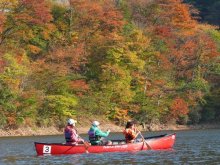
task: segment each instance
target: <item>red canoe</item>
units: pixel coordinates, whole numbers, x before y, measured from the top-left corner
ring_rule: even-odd
[[[35,147],[37,154],[38,155],[51,154],[49,155],[68,154],[74,154],[89,153],[93,153],[114,152],[131,152],[145,150],[159,150],[168,149],[172,148],[175,142],[176,137],[176,133],[172,134],[167,135],[167,134],[151,137],[145,138],[145,142],[139,142],[126,144],[124,141],[120,140],[113,140],[113,145],[99,146],[84,145],[84,144],[80,145],[76,145],[57,143],[41,143],[35,142]]]

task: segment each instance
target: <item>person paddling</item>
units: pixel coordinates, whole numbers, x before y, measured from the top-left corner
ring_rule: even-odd
[[[107,130],[106,132],[101,131],[101,129],[99,127],[100,123],[98,121],[94,121],[93,120],[92,125],[88,132],[90,143],[93,145],[110,145],[111,143],[111,141],[106,140],[105,137],[107,137],[109,135],[110,131],[111,130]]]
[[[80,144],[84,144],[84,140],[78,136],[80,135],[77,134],[77,130],[75,126],[75,125],[77,122],[76,120],[72,119],[68,119],[67,122],[67,124],[64,130],[64,134],[66,142],[67,143],[76,144],[74,145]]]
[[[131,121],[128,121],[126,125],[125,130],[123,132],[125,136],[126,143],[134,143],[136,138],[137,138],[140,133],[140,131],[138,131],[135,125],[135,122]]]

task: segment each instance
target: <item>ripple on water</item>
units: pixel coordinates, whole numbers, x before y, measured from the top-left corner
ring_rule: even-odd
[[[8,164],[6,165],[15,164],[23,165],[30,164],[50,164],[57,165],[55,164],[70,165],[83,165],[88,164],[93,165],[97,164],[104,165],[109,165],[107,164],[116,165],[120,164],[127,165],[137,165],[150,164],[155,165],[159,164],[164,165],[182,164],[203,165],[215,165],[220,164],[220,130],[216,129],[217,130],[204,130],[182,131],[177,131],[177,137],[175,145],[173,150],[153,151],[144,151],[129,153],[114,153],[92,154],[63,155],[59,156],[37,156],[34,147],[34,141],[47,142],[63,142],[63,136],[46,136],[32,137],[10,138],[0,138],[0,165]],[[115,139],[119,138],[121,139],[124,135],[117,133],[111,134],[111,138]],[[149,134],[159,135],[162,132],[146,133]]]

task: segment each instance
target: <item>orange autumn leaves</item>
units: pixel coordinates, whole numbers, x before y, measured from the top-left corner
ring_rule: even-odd
[[[176,117],[183,115],[187,115],[189,111],[187,103],[181,98],[178,97],[174,99],[172,103],[170,108],[171,110],[171,114],[174,118],[178,118]]]
[[[0,33],[2,33],[3,28],[3,24],[5,20],[5,17],[3,13],[1,11],[0,14]]]
[[[35,114],[39,121],[43,116],[49,116],[47,121],[52,120],[64,120],[66,114],[75,114],[75,112],[93,114],[107,115],[110,119],[122,124],[126,120],[134,118],[142,122],[161,121],[170,117],[176,121],[180,115],[187,116],[192,109],[199,105],[204,96],[209,90],[212,83],[209,79],[217,58],[219,58],[218,46],[210,35],[210,31],[218,32],[214,27],[200,24],[193,16],[197,12],[189,5],[185,4],[180,0],[122,0],[118,1],[110,0],[67,0],[68,5],[45,0],[16,0],[10,1],[3,0],[7,5],[7,11],[1,3],[0,6],[0,80],[6,83],[0,94],[10,93],[12,88],[9,82],[13,81],[15,76],[8,81],[5,71],[6,66],[9,71],[17,73],[17,80],[14,84],[14,89],[18,91],[12,102],[5,98],[3,106],[4,114],[2,118],[8,117],[8,105],[18,102],[20,106],[14,107],[14,114],[23,107],[23,116],[32,109]],[[12,118],[8,118],[8,123],[17,123],[17,116],[11,114]],[[5,64],[9,62],[2,57],[9,51],[8,60],[12,61],[10,66]],[[78,102],[77,108],[70,106],[71,102]],[[27,58],[27,62],[23,63],[20,54]],[[59,114],[55,114],[50,103],[54,106]],[[58,105],[64,105],[63,114]],[[30,93],[36,97],[32,97],[26,93]],[[24,102],[28,100],[28,105]]]
[[[50,14],[50,10],[49,3],[48,3],[44,0],[18,0],[18,2],[21,7],[18,7],[18,9],[22,9],[22,6],[26,8],[26,9],[21,12],[17,15],[16,14],[16,19],[22,21],[22,20],[26,22],[29,21],[30,23],[37,24],[43,24],[47,23],[52,20],[52,15]]]

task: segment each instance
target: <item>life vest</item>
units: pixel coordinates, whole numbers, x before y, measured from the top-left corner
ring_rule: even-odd
[[[132,143],[136,136],[136,133],[134,132],[135,131],[129,128],[125,129],[124,131],[126,142],[127,143]]]
[[[89,130],[89,132],[88,133],[90,142],[94,141],[98,141],[102,138],[101,137],[95,134],[95,130]]]
[[[66,127],[64,133],[66,142],[72,142],[72,137],[71,139],[72,135],[72,132],[70,128]]]
[[[72,136],[74,135],[73,131],[75,131],[72,129],[75,129],[69,126],[66,126],[64,133],[66,142],[76,142],[72,139],[74,138]],[[77,130],[75,130],[76,132],[77,135]]]

